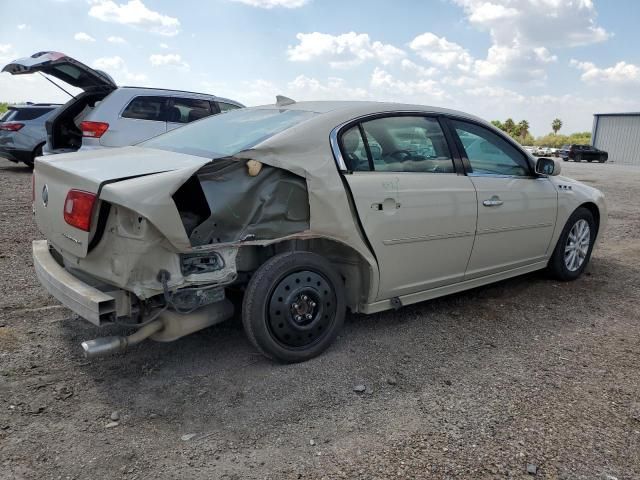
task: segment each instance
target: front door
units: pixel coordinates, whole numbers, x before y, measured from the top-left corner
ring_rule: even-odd
[[[548,178],[537,176],[531,171],[531,166],[522,152],[502,137],[482,126],[469,122],[450,120],[460,141],[459,146],[467,160],[468,174],[477,192],[478,212],[477,232],[465,279],[470,279],[508,270],[542,261],[547,256],[556,221],[557,209],[557,191]]]
[[[379,300],[426,290],[462,281],[472,248],[476,226],[477,204],[475,189],[469,178],[456,172],[450,151],[438,119],[420,116],[388,116],[363,122],[352,127],[341,135],[341,151],[352,172],[345,175],[353,196],[356,208],[365,233],[377,259],[380,270]]]

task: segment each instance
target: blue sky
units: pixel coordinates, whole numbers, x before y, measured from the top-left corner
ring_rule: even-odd
[[[111,74],[119,84],[173,88],[213,93],[253,105],[273,102],[276,93],[299,99],[353,99],[407,102],[461,109],[488,119],[528,119],[535,135],[546,134],[554,117],[562,118],[565,132],[591,129],[593,112],[640,110],[640,34],[636,25],[640,15],[640,2],[633,0],[602,1],[588,0],[225,0],[198,1],[138,0],[44,0],[29,2],[0,2],[0,64],[42,50],[60,51]],[[0,73],[0,101],[66,101],[65,95],[38,76],[16,77]]]

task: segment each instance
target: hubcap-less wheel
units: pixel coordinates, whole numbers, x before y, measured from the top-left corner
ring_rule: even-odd
[[[268,323],[271,333],[275,339],[285,347],[294,348],[303,348],[318,342],[330,329],[331,323],[335,317],[337,302],[335,294],[328,281],[321,275],[312,271],[304,270],[288,274],[277,284],[271,295],[268,305]]]
[[[564,256],[565,265],[568,270],[573,272],[579,269],[584,262],[589,250],[590,242],[590,228],[588,223],[585,219],[580,219],[574,224],[569,233],[565,247]]]

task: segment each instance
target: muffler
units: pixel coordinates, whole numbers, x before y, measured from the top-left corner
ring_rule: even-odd
[[[129,346],[136,345],[152,335],[158,332],[164,328],[164,324],[162,320],[158,319],[142,327],[134,333],[126,337],[118,336],[104,337],[86,341],[81,343],[85,357],[90,358],[107,355],[126,350]]]
[[[130,346],[135,345],[150,337],[155,341],[166,342],[173,341],[184,336],[222,322],[233,316],[234,310],[233,303],[226,299],[196,310],[189,314],[182,314],[168,310],[164,310],[159,313],[157,319],[142,327],[134,333],[126,337],[120,336],[103,337],[82,342],[81,344],[85,357],[91,358],[108,355],[126,350]]]

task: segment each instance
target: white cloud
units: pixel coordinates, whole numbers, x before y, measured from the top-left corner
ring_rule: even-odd
[[[391,99],[395,100],[410,101],[418,101],[423,103],[432,104],[436,101],[439,102],[447,96],[437,81],[430,79],[421,79],[414,81],[405,81],[396,78],[386,71],[376,67],[371,77],[370,85],[373,91],[385,95],[392,95]]]
[[[127,3],[119,4],[112,0],[90,0],[91,4],[89,12],[89,16],[108,22],[129,25],[158,34],[169,36],[175,36],[179,31],[180,23],[177,18],[162,14],[147,8],[141,0],[129,0]]]
[[[150,62],[152,66],[170,66],[179,67],[188,70],[189,68],[189,64],[181,59],[181,55],[172,53],[167,54],[154,54],[149,57]]]
[[[401,64],[402,70],[414,73],[421,77],[429,77],[433,76],[438,73],[438,69],[434,67],[425,67],[417,64],[408,59],[403,59],[400,64]]]
[[[582,71],[581,80],[586,83],[591,84],[634,85],[640,84],[640,67],[636,65],[621,61],[611,67],[605,68],[600,68],[591,62],[581,62],[572,58],[570,65]]]
[[[439,37],[430,32],[426,32],[414,38],[408,46],[421,57],[429,61],[434,64],[444,68],[451,68],[455,66],[464,71],[468,71],[471,68],[472,58],[468,51],[461,46],[453,42],[448,41],[445,37]]]
[[[0,44],[0,61],[4,61],[12,59],[16,57],[16,55],[13,50],[13,45],[11,44]]]
[[[590,44],[606,40],[610,35],[601,27],[596,24],[596,10],[591,0],[452,0],[462,7],[469,23],[478,28],[489,32],[492,43],[485,58],[474,60],[474,73],[482,77],[501,78],[512,81],[542,83],[546,78],[546,65],[557,61],[557,57],[548,49],[572,47]]]
[[[30,28],[30,26],[26,24],[19,24],[18,26],[17,24],[17,29],[23,31],[21,30],[26,30]]]
[[[328,61],[330,66],[334,68],[342,68],[360,64],[367,60],[376,60],[384,65],[388,65],[402,58],[406,55],[404,51],[391,45],[376,41],[372,42],[368,34],[358,34],[353,32],[337,35],[315,32],[311,33],[299,33],[295,36],[299,42],[296,46],[289,46],[287,52],[290,61],[304,62],[317,59]]]
[[[104,71],[115,79],[117,83],[129,82],[133,82],[138,84],[142,84],[148,80],[146,74],[130,72],[124,59],[119,56],[114,56],[112,57],[102,57],[95,60],[92,65],[95,68]]]
[[[126,42],[127,41],[123,38],[118,36],[110,36],[106,39],[109,43],[118,44],[125,44]]]
[[[336,77],[329,77],[326,84],[314,78],[311,78],[304,75],[300,75],[287,84],[286,94],[297,100],[335,100],[346,99],[350,100],[359,99],[361,100],[369,97],[369,93],[364,88],[354,88],[348,87],[344,79]]]
[[[250,6],[268,9],[271,9],[275,7],[294,8],[298,8],[303,6],[307,4],[310,0],[231,0],[233,1],[245,4]]]
[[[95,38],[84,32],[79,32],[74,35],[74,39],[77,41],[88,42],[95,42]]]
[[[160,48],[167,49],[169,48],[169,45],[165,43],[161,43],[159,44]]]

